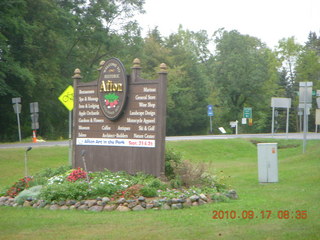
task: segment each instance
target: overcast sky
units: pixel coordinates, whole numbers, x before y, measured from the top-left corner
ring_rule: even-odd
[[[144,34],[149,30],[157,26],[162,36],[167,36],[171,33],[176,33],[179,25],[182,24],[183,28],[194,31],[207,30],[210,37],[216,30],[222,27],[229,31],[236,29],[242,34],[246,34],[258,38],[272,48],[276,45],[280,39],[295,36],[296,40],[302,44],[307,41],[307,38],[310,31],[316,32],[319,37],[320,33],[320,0],[146,0],[145,8],[146,14],[141,15],[136,18],[144,30]]]

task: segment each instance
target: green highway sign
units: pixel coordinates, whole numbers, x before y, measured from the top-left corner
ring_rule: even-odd
[[[244,107],[243,112],[243,118],[252,118],[252,108],[246,107]]]

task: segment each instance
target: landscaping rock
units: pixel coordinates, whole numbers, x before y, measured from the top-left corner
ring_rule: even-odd
[[[69,210],[69,207],[65,205],[64,205],[60,207],[60,210]]]
[[[227,194],[226,195],[228,198],[233,199],[238,199],[239,198],[235,190],[229,190]]]
[[[89,208],[95,205],[96,205],[97,201],[95,200],[87,200],[85,203],[88,207]]]
[[[171,209],[182,209],[183,205],[180,203],[176,203],[171,205]]]
[[[119,205],[116,209],[117,211],[124,212],[130,211],[130,208],[129,208],[125,206]]]
[[[118,204],[122,204],[126,202],[125,198],[120,198],[117,202]]]
[[[206,202],[208,201],[208,199],[205,194],[201,194],[199,195],[200,199],[201,199]]]
[[[138,201],[142,202],[145,201],[145,197],[141,196],[138,198]]]
[[[26,201],[23,203],[23,207],[31,207],[32,205],[32,203],[28,201]]]
[[[194,195],[190,197],[191,202],[194,202],[199,200],[199,196],[195,195]]]
[[[103,206],[100,206],[97,205],[93,206],[88,209],[89,211],[100,212],[103,210]]]
[[[90,208],[86,205],[81,205],[76,209],[81,210],[87,210]]]
[[[106,197],[103,197],[102,200],[103,203],[108,204],[106,203],[110,202],[110,198]]]
[[[200,198],[198,201],[198,204],[201,205],[206,204],[206,201],[205,201]]]
[[[81,202],[77,202],[74,206],[76,207],[74,208],[77,208],[81,206]]]
[[[75,210],[76,209],[75,205],[72,205],[68,208],[71,210]]]
[[[138,205],[138,202],[134,201],[130,203],[129,202],[128,207],[131,209]]]
[[[153,204],[149,203],[146,204],[146,209],[151,209],[155,206]]]
[[[59,201],[58,204],[60,206],[62,206],[66,204],[66,201]]]
[[[165,210],[169,210],[172,208],[167,204],[166,203],[162,205],[161,208],[161,209]]]
[[[146,209],[140,205],[138,205],[133,208],[131,209],[134,211],[142,211]]]
[[[192,201],[188,198],[187,198],[184,203],[184,206],[188,207],[192,206]]]
[[[103,209],[105,211],[112,211],[116,209],[116,205],[112,204],[110,205],[105,205]]]
[[[59,205],[58,204],[55,204],[51,205],[49,209],[52,210],[58,210],[59,209]]]

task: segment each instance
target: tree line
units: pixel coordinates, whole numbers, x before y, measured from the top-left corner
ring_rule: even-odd
[[[236,30],[228,31],[219,28],[212,37],[204,30],[196,32],[185,29],[182,24],[174,33],[163,37],[157,28],[150,30],[146,36],[142,36],[140,25],[132,18],[139,13],[143,13],[144,0],[36,0],[9,0],[0,2],[0,120],[2,127],[0,131],[0,141],[17,141],[17,121],[11,103],[11,98],[22,97],[21,125],[23,138],[31,136],[31,121],[29,107],[29,102],[39,102],[40,114],[39,118],[40,128],[38,132],[41,136],[50,139],[66,138],[68,134],[68,112],[57,98],[68,85],[72,84],[71,77],[75,68],[80,68],[85,82],[97,79],[99,62],[115,56],[122,61],[129,73],[133,59],[137,58],[141,60],[143,78],[155,79],[157,67],[163,62],[168,65],[167,124],[167,135],[188,135],[209,133],[209,119],[207,115],[207,104],[214,104],[214,133],[218,133],[217,127],[224,126],[230,133],[229,121],[241,120],[243,107],[253,107],[253,126],[243,125],[239,131],[246,132],[271,132],[271,97],[292,97],[293,107],[290,111],[290,132],[299,131],[299,119],[297,113],[299,81],[312,81],[314,90],[320,89],[320,37],[314,32],[310,32],[307,42],[303,45],[297,43],[293,37],[281,39],[275,49],[268,48],[264,42],[256,37],[242,34]],[[279,110],[277,131],[285,131],[285,113]],[[310,129],[314,128],[314,110],[309,117]]]

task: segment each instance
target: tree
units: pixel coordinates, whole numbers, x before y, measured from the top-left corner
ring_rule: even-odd
[[[218,105],[225,110],[219,118],[225,122],[233,121],[241,118],[243,107],[253,107],[254,111],[254,119],[261,122],[253,126],[261,131],[267,128],[265,109],[270,108],[270,98],[273,94],[276,88],[277,79],[276,72],[277,63],[274,54],[258,39],[247,35],[243,35],[235,30],[229,32],[221,29],[215,33],[216,53],[213,64],[214,74],[213,86],[218,97]]]
[[[72,83],[71,77],[75,68],[80,68],[86,81],[94,80],[97,76],[96,68],[101,60],[109,56],[127,55],[120,46],[131,38],[131,33],[135,34],[139,32],[137,26],[129,20],[134,14],[143,12],[144,0],[116,0],[112,1],[100,0],[75,0],[71,1],[59,0],[9,0],[0,2],[0,104],[3,111],[0,117],[1,123],[6,123],[6,127],[0,130],[1,140],[10,140],[15,139],[16,124],[11,105],[11,98],[21,96],[23,104],[22,121],[23,136],[31,135],[29,108],[29,102],[39,101],[40,115],[40,134],[47,137],[55,137],[66,136],[67,131],[67,112],[57,98],[68,85]],[[139,34],[138,33],[134,41],[139,42]],[[56,121],[57,117],[66,121]],[[134,48],[133,43],[128,51]]]

